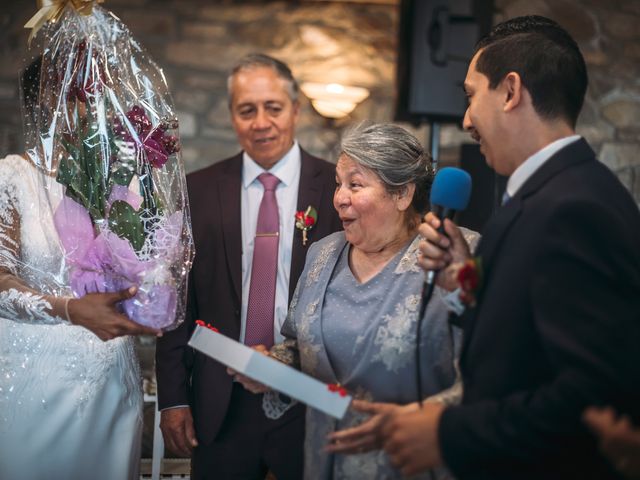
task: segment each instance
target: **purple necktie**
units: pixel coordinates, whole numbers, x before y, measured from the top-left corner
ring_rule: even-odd
[[[275,190],[280,181],[277,177],[269,173],[263,173],[258,178],[265,188],[259,210],[254,247],[246,323],[245,344],[250,345],[265,344],[269,349],[273,344],[274,307],[275,300],[279,237],[279,216]]]

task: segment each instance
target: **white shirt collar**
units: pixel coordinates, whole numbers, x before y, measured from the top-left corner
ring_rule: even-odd
[[[557,152],[568,145],[580,139],[580,135],[572,135],[557,140],[549,144],[525,160],[512,174],[508,180],[506,190],[511,199],[529,178]]]
[[[300,148],[295,140],[293,145],[289,151],[270,169],[266,170],[258,164],[245,152],[243,152],[243,158],[242,181],[245,189],[256,180],[259,175],[267,171],[277,177],[286,187],[296,180],[297,173],[300,167],[301,157]]]

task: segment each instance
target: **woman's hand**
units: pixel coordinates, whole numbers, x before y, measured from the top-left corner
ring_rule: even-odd
[[[161,336],[162,331],[144,326],[132,321],[124,314],[118,311],[117,306],[119,302],[132,298],[137,293],[137,287],[131,287],[128,289],[111,293],[90,293],[80,298],[68,300],[67,311],[71,323],[82,326],[91,331],[102,340],[106,341],[124,335],[138,335],[145,334]]]
[[[230,368],[227,368],[227,373],[232,376],[233,376],[234,380],[242,384],[244,388],[251,392],[255,394],[264,393],[271,390],[270,388],[250,378],[245,376]],[[269,352],[264,345],[256,345],[251,348],[264,355],[269,356]]]
[[[449,219],[444,219],[444,230],[446,235],[438,231],[441,225],[441,220],[430,211],[424,218],[424,222],[419,226],[419,233],[424,239],[419,245],[421,255],[418,261],[421,267],[427,271],[434,270],[439,271],[436,281],[439,286],[449,291],[453,291],[458,287],[457,274],[465,261],[471,258],[469,247],[460,229]]]
[[[414,403],[402,406],[397,404],[387,403],[375,403],[359,400],[354,400],[350,406],[357,411],[371,414],[371,417],[358,426],[334,432],[328,436],[329,444],[325,447],[325,451],[332,453],[351,454],[368,452],[374,450],[379,450],[382,446],[382,438],[380,434],[380,427],[382,426],[384,419],[394,413],[406,411],[407,412],[413,411],[418,409],[418,404]]]

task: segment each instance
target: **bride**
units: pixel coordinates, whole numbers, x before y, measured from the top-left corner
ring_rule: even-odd
[[[132,479],[138,476],[142,419],[141,377],[130,334],[160,334],[157,330],[137,325],[116,309],[116,304],[135,295],[135,287],[120,292],[89,294],[81,298],[73,298],[64,274],[64,256],[59,243],[51,212],[63,195],[62,186],[36,166],[28,156],[10,155],[0,160],[0,479]],[[25,97],[32,91],[27,77]]]

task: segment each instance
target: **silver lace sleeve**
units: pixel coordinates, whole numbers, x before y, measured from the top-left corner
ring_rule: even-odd
[[[454,384],[450,387],[434,395],[427,397],[424,401],[428,403],[440,403],[446,406],[448,406],[460,404],[463,394],[463,386],[458,359],[454,363],[456,375]]]
[[[301,281],[299,281],[290,304],[286,319],[281,330],[282,335],[285,336],[285,340],[281,343],[274,345],[270,351],[270,356],[294,368],[300,369],[300,359],[297,340],[297,332],[295,324],[295,313],[299,297]]]

